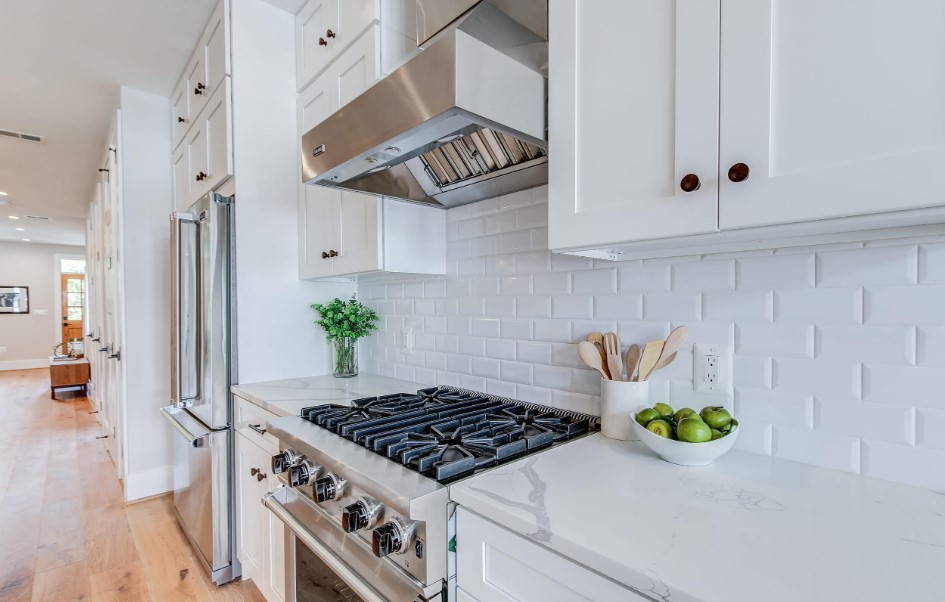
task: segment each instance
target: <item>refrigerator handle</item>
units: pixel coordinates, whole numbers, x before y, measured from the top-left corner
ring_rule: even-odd
[[[192,213],[176,212],[170,214],[170,277],[171,285],[170,289],[171,301],[171,388],[170,405],[175,408],[187,407],[182,398],[182,366],[181,355],[183,351],[182,322],[181,267],[181,252],[182,230],[183,224],[190,223],[195,223],[195,217]]]

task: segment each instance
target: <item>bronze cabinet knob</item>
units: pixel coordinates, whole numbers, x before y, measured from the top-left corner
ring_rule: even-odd
[[[322,259],[326,259],[330,257],[330,255],[326,252],[323,251],[321,254]]]
[[[747,180],[749,176],[750,170],[748,165],[744,163],[736,163],[729,168],[728,177],[730,181],[737,183]]]
[[[680,186],[681,190],[688,193],[699,190],[701,186],[701,182],[699,178],[696,174],[688,174],[682,178],[680,182]]]
[[[334,250],[330,250],[329,253],[329,257],[336,257],[340,254]]]
[[[326,36],[329,38],[335,38],[336,36],[336,34],[330,29],[328,29],[326,33]]]
[[[318,43],[321,46],[327,46],[328,43],[324,38],[320,37]]]

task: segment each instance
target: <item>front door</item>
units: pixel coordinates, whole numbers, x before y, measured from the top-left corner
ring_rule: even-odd
[[[62,333],[61,340],[64,344],[70,342],[82,342],[83,336],[85,289],[85,278],[83,274],[61,274]]]

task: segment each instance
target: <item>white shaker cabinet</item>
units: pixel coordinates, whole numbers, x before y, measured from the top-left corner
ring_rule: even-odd
[[[300,11],[296,18],[297,85],[300,90],[323,70],[370,25],[380,17],[380,0],[310,0]]]
[[[549,113],[549,246],[553,250],[618,260],[904,236],[903,227],[945,222],[945,198],[929,180],[945,166],[945,5],[939,0],[904,0],[895,4],[849,0],[695,0],[628,2],[617,0],[550,0]]]
[[[945,195],[929,180],[945,168],[945,6],[940,0],[903,0],[895,3],[846,0],[792,1],[722,0],[721,154],[720,227],[730,229],[928,207],[945,204]],[[729,179],[728,169],[740,162],[748,166],[748,178],[737,183]],[[731,174],[737,180],[745,171]]]
[[[549,7],[550,40],[549,133],[552,148],[549,154],[549,246],[554,249],[710,232],[717,228],[717,204],[719,0],[646,1],[642,2],[551,0]]]
[[[471,602],[613,602],[647,602],[649,599],[602,576],[595,572],[461,507],[456,510],[457,600]]]

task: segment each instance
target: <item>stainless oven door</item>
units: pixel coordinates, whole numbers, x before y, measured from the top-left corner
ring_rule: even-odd
[[[442,583],[426,586],[391,563],[379,558],[360,540],[350,537],[337,525],[316,509],[309,500],[287,487],[280,487],[264,496],[262,501],[286,527],[286,602],[326,602],[336,600],[347,602],[362,600],[366,602],[445,602],[442,597]]]

